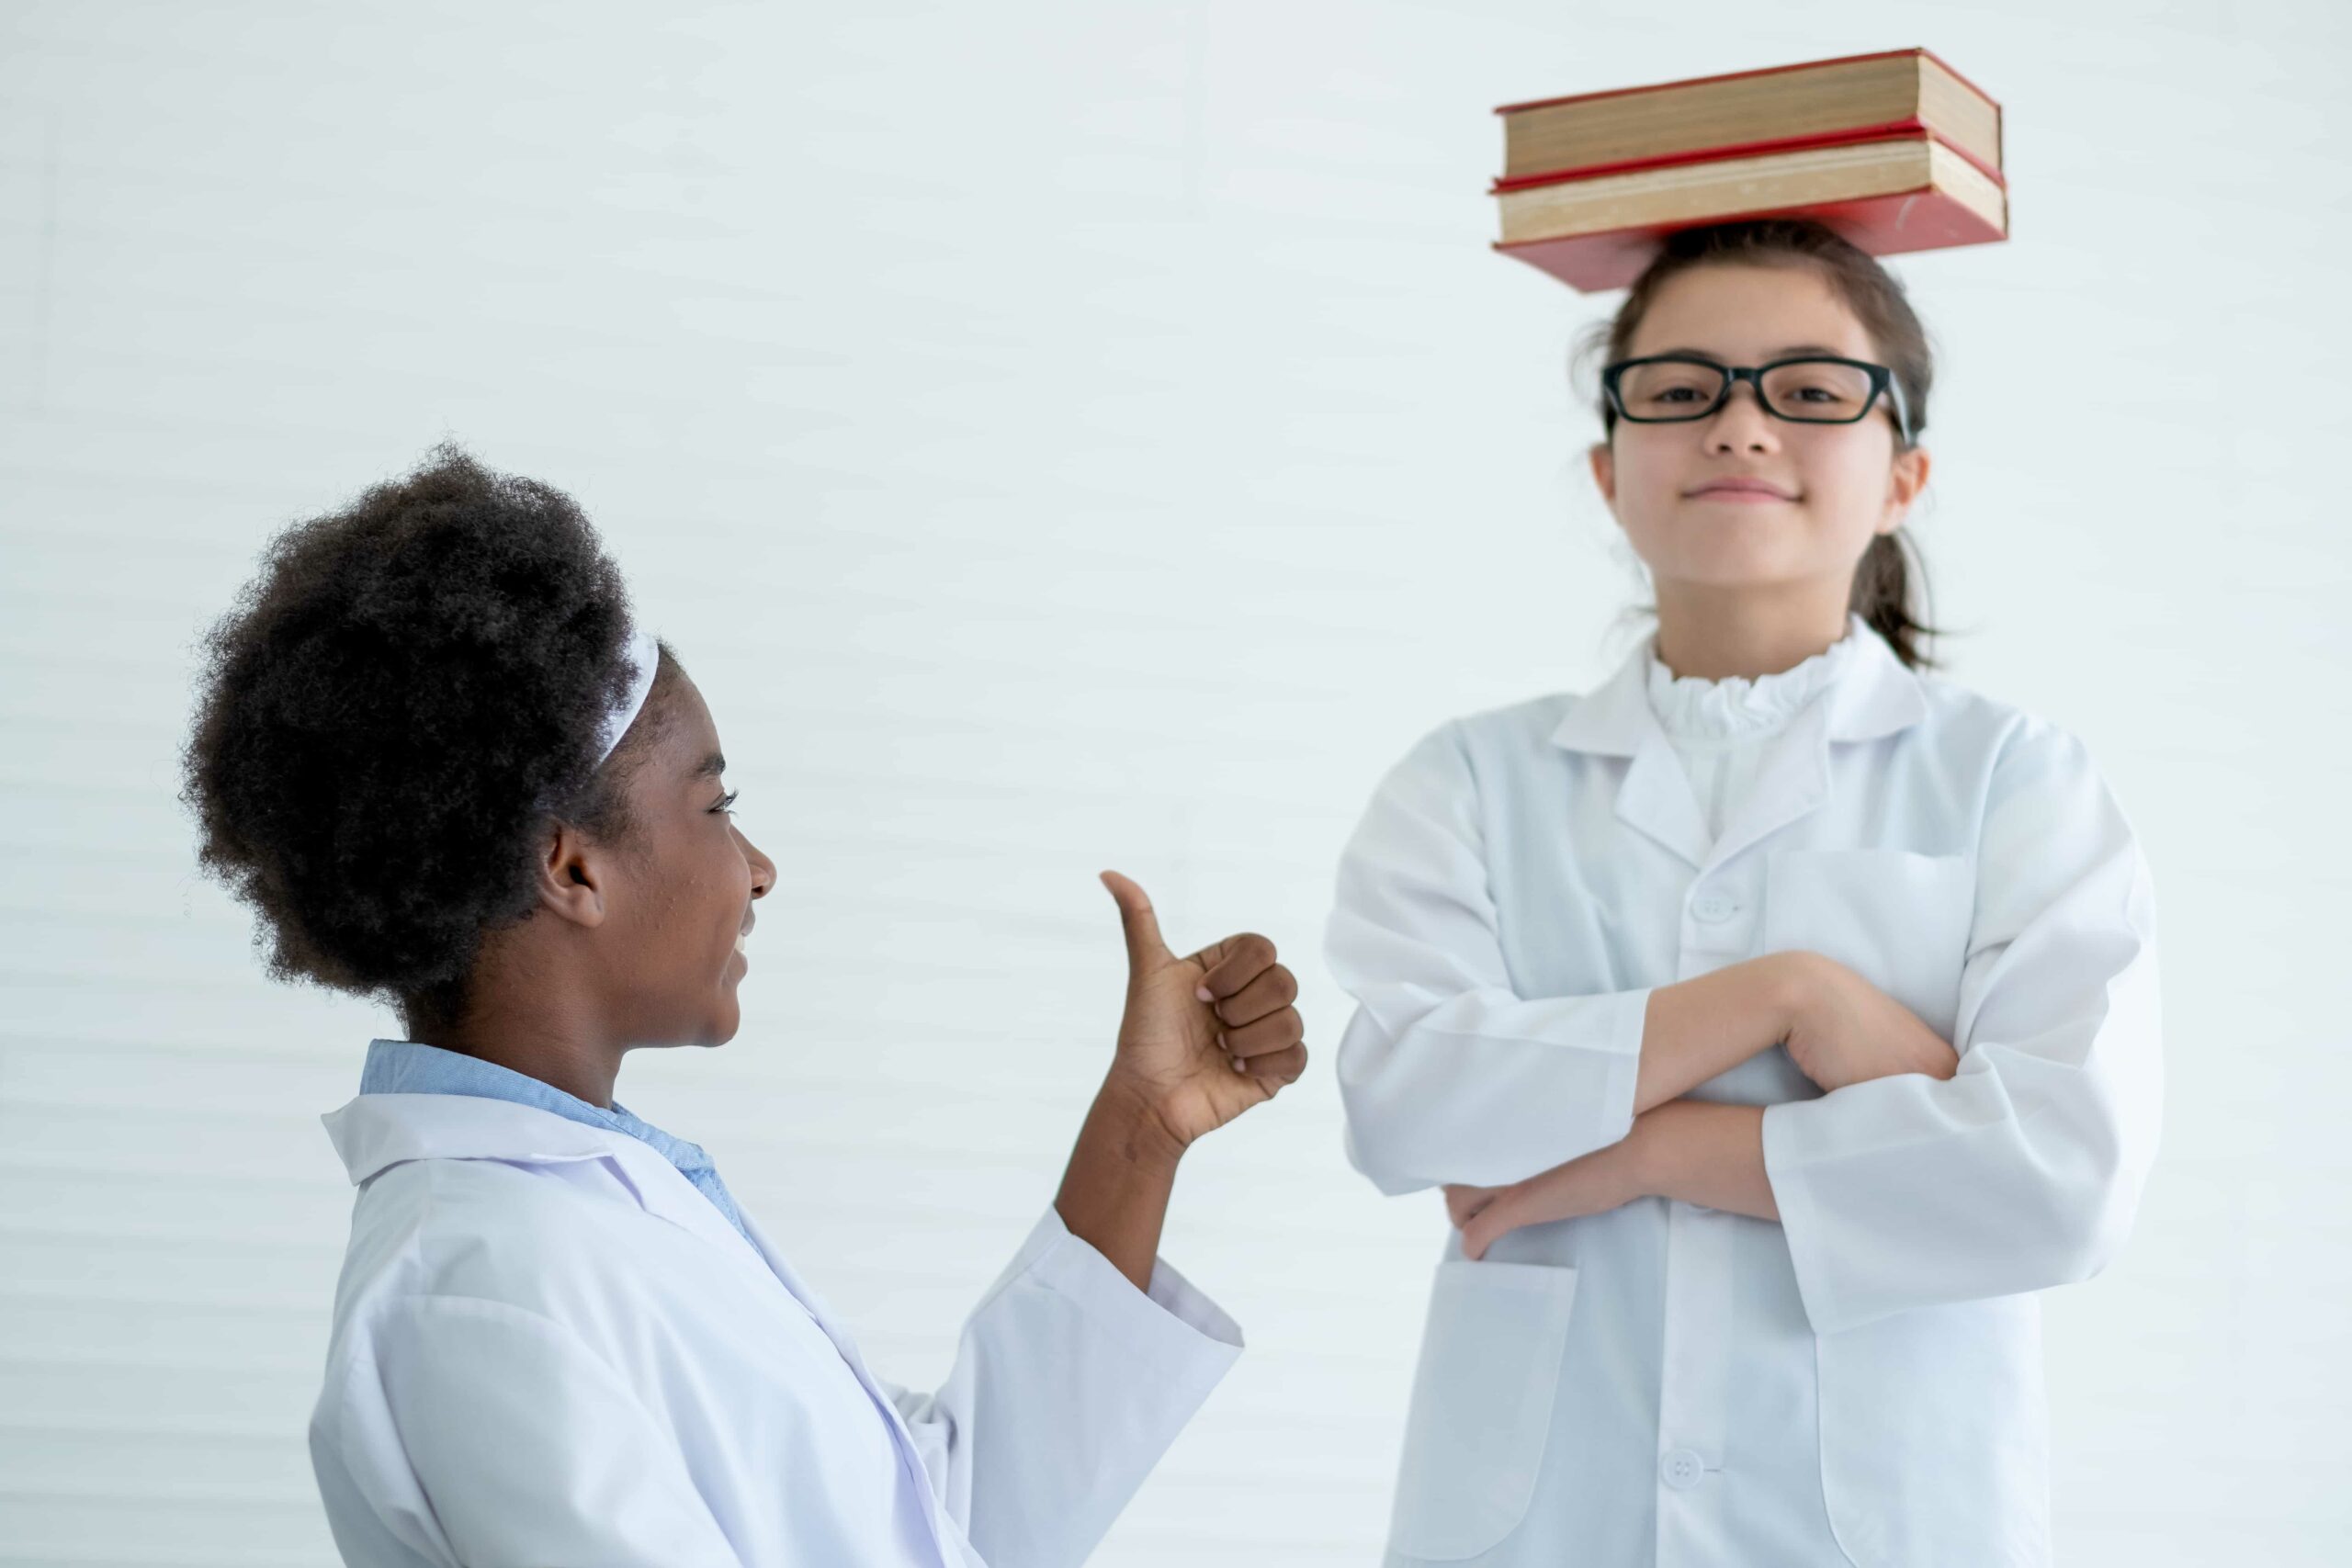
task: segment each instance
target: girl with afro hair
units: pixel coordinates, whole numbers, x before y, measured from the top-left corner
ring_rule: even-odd
[[[353,1564],[1066,1564],[1082,1561],[1239,1350],[1236,1325],[1155,1253],[1177,1164],[1192,1142],[1295,1080],[1306,1062],[1293,977],[1262,936],[1239,934],[1181,958],[1165,946],[1141,888],[1106,872],[1125,934],[1130,982],[1112,1065],[1082,1123],[1057,1199],[965,1325],[954,1370],[939,1391],[917,1394],[871,1374],[846,1332],[730,1195],[706,1152],[629,1114],[612,1091],[630,1049],[725,1043],[737,1030],[747,941],[776,869],[733,821],[717,723],[673,650],[636,627],[620,575],[573,502],[445,447],[416,471],[277,537],[257,578],[211,635],[184,773],[205,867],[254,910],[271,974],[381,999],[399,1010],[404,1038],[371,1042],[356,1099],[323,1120],[358,1191],[310,1446],[334,1539]]]

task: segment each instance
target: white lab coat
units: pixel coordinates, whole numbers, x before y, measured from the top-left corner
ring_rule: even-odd
[[[1048,1212],[966,1324],[954,1371],[937,1394],[916,1395],[873,1377],[846,1334],[754,1224],[755,1248],[662,1156],[638,1140],[504,1100],[454,1095],[366,1094],[323,1120],[359,1190],[310,1447],[334,1535],[347,1562],[364,1568],[655,1565],[669,1568],[1071,1565],[1082,1561],[1239,1351],[1234,1323],[1163,1263],[1147,1296]]]
[[[1426,738],[1385,777],[1343,856],[1326,955],[1359,1004],[1337,1055],[1351,1160],[1385,1193],[1519,1181],[1626,1134],[1649,989],[1775,950],[1811,949],[1849,964],[1957,1044],[1957,1077],[1893,1076],[1822,1096],[1776,1047],[1699,1088],[1697,1098],[1764,1106],[1764,1158],[1782,1221],[1776,1224],[1658,1199],[1509,1234],[1474,1264],[1450,1229],[1433,1287],[1392,1522],[1390,1562],[1669,1567],[1851,1562],[1869,1568],[1989,1568],[2049,1561],[2037,1291],[2097,1273],[2124,1238],[2156,1141],[2160,1092],[2155,931],[2149,874],[2133,834],[2078,740],[2044,722],[1905,667],[1867,626],[1855,658],[1778,739],[1715,842],[1645,695],[1646,646],[1590,696],[1553,696],[1450,723]]]

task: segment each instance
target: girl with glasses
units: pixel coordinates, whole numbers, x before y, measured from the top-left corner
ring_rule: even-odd
[[[2077,738],[1935,674],[1903,523],[1928,479],[1927,336],[1897,281],[1821,223],[1786,218],[1674,234],[1607,325],[1594,479],[1655,587],[1656,630],[1602,687],[1455,719],[1425,737],[1382,781],[1342,859],[1326,951],[1357,1007],[1338,1057],[1351,1160],[1385,1194],[1442,1188],[1448,1219],[1410,1407],[1390,1540],[1391,1563],[1690,1568],[1724,1563],[1949,1568],[2049,1562],[2038,1292],[2096,1274],[2124,1240],[2155,1145],[2160,1084],[2154,913],[2148,869],[2133,831]]]

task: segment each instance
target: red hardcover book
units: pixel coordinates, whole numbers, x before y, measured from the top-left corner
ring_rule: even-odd
[[[1639,275],[1668,233],[1701,224],[1780,215],[1805,215],[1828,222],[1870,254],[1883,255],[2005,240],[2008,231],[2006,185],[2000,176],[1942,139],[1915,129],[1906,134],[1858,137],[1849,133],[1791,139],[1769,144],[1633,161],[1560,175],[1498,183],[1504,232],[1495,247],[1588,293],[1627,286]]]

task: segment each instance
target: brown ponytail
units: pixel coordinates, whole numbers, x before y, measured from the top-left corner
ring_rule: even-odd
[[[1813,265],[1854,312],[1902,388],[1911,422],[1910,446],[1927,426],[1934,360],[1925,328],[1910,305],[1902,284],[1872,257],[1818,220],[1780,217],[1713,225],[1676,231],[1635,282],[1612,320],[1591,327],[1577,348],[1577,363],[1623,358],[1653,299],[1666,281],[1692,267],[1712,264]],[[1873,537],[1857,567],[1849,606],[1885,639],[1906,666],[1918,670],[1937,664],[1925,645],[1939,633],[1928,622],[1925,568],[1905,529]],[[1615,412],[1602,397],[1597,400],[1605,433],[1614,434]]]

